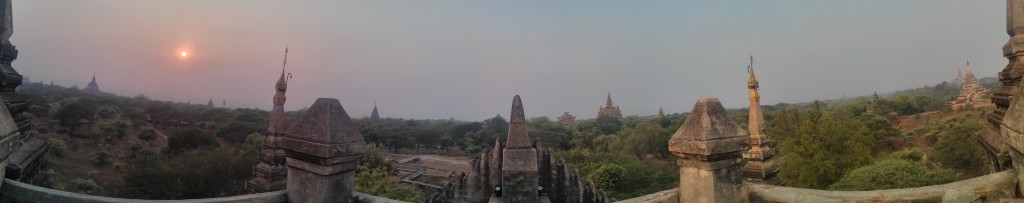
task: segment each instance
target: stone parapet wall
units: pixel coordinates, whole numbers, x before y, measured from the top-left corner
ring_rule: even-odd
[[[1013,198],[1017,173],[1013,169],[970,179],[946,184],[912,188],[866,191],[831,191],[786,187],[745,182],[743,186],[747,189],[749,202],[760,203],[817,202],[999,202],[1004,199]]]
[[[118,198],[89,195],[55,190],[36,186],[7,179],[5,178],[3,187],[0,190],[0,199],[26,203],[39,202],[69,202],[92,203],[281,203],[288,202],[286,191],[282,190],[278,191],[226,197],[197,199],[173,200],[149,200]],[[357,192],[353,192],[353,196],[361,203],[401,203],[401,201],[369,195]]]
[[[17,202],[68,202],[91,203],[127,203],[131,202],[136,203],[198,203],[280,203],[287,202],[287,195],[285,191],[279,191],[227,197],[199,199],[175,200],[148,200],[119,198],[96,196],[55,190],[36,186],[7,179],[5,179],[2,187],[0,187],[0,199],[9,200],[13,200]]]

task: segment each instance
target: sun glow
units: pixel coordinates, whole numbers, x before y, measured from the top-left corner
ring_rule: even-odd
[[[188,56],[188,52],[186,51],[181,51],[180,54],[181,57],[186,57]]]

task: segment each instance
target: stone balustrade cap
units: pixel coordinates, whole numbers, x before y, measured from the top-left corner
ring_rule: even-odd
[[[732,120],[728,116],[724,108],[717,98],[701,98],[696,104],[688,117],[683,124],[673,135],[669,141],[669,150],[675,154],[682,156],[694,156],[698,158],[707,160],[708,158],[728,154],[735,154],[735,156],[740,156],[736,153],[746,150],[750,147],[748,144],[749,140],[748,133]]]
[[[358,155],[365,152],[365,143],[363,137],[356,126],[347,114],[338,100],[333,98],[320,98],[315,101],[313,105],[294,122],[288,129],[283,142],[283,147],[289,151],[299,152],[320,157],[336,157]]]

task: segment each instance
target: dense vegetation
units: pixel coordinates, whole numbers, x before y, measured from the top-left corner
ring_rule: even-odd
[[[28,111],[33,118],[39,135],[52,143],[49,165],[33,183],[38,185],[69,191],[110,196],[155,199],[198,198],[244,194],[244,180],[250,178],[268,121],[268,112],[256,109],[209,108],[199,105],[151,100],[144,96],[126,97],[103,93],[86,93],[73,88],[33,84],[24,84],[18,91],[33,102]],[[782,170],[780,176],[790,186],[821,189],[848,190],[865,190],[910,187],[944,183],[985,173],[985,157],[973,139],[987,110],[964,112],[953,111],[949,104],[960,88],[944,82],[937,85],[886,94],[877,103],[864,98],[846,99],[800,104],[780,104],[763,106],[769,134],[774,140]],[[667,141],[685,118],[687,114],[671,114],[664,117],[603,118],[577,121],[572,127],[563,126],[545,117],[530,118],[527,123],[530,135],[539,144],[559,151],[558,155],[611,197],[622,200],[678,186],[678,172],[674,157],[667,149]],[[376,148],[363,156],[356,181],[356,191],[402,200],[418,201],[429,195],[397,183],[394,167],[381,156],[382,151],[464,154],[475,159],[483,150],[493,148],[496,139],[504,143],[509,123],[501,115],[481,121],[425,120],[390,118],[375,122],[355,119],[366,142]],[[729,116],[742,126],[746,125],[747,109],[728,109]],[[286,112],[288,120],[293,120],[304,111]],[[901,123],[921,123],[916,127],[896,128]],[[983,84],[991,89],[995,84],[992,79],[982,79]]]

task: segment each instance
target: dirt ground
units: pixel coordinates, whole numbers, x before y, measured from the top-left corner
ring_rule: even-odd
[[[451,173],[469,172],[471,168],[468,157],[463,155],[428,154],[400,153],[395,153],[391,151],[385,151],[383,152],[385,159],[393,162],[397,168],[420,169],[426,169],[426,176],[434,176],[430,179],[445,178]],[[402,173],[398,176],[403,176],[407,174]]]

